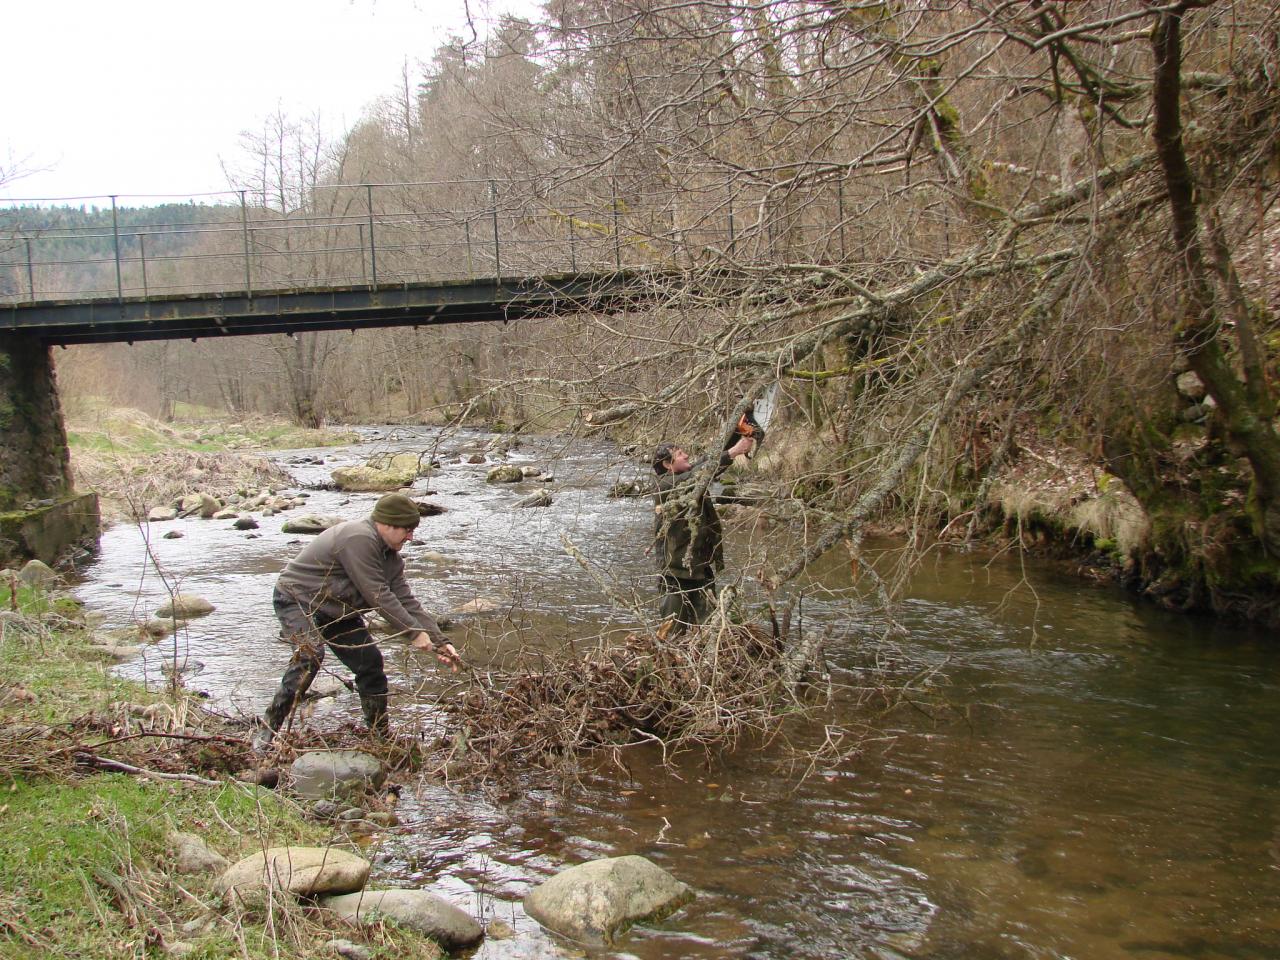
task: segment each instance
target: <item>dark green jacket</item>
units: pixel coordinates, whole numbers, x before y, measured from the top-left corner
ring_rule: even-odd
[[[655,557],[659,572],[686,579],[713,577],[723,566],[722,526],[709,488],[699,502],[692,502],[691,493],[702,475],[696,466],[681,474],[666,473],[658,476],[655,497]],[[732,460],[723,456],[716,472],[717,476],[727,468]]]

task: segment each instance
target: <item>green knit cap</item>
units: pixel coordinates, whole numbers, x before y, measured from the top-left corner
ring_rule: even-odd
[[[410,528],[416,528],[420,521],[420,514],[416,503],[406,495],[398,493],[391,493],[385,495],[378,500],[372,512],[372,520],[391,526]]]

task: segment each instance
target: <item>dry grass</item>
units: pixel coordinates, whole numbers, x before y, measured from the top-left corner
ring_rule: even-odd
[[[1139,503],[1120,480],[1098,469],[1081,456],[1068,449],[1039,450],[1025,444],[991,489],[990,499],[1006,517],[1028,526],[1049,524],[1071,535],[1083,535],[1093,542],[1112,545],[1120,556],[1129,556],[1145,543],[1149,530],[1149,519]]]
[[[105,520],[142,519],[151,507],[176,503],[184,495],[195,492],[206,492],[223,501],[238,490],[258,490],[270,486],[288,486],[291,482],[289,475],[261,457],[226,452],[205,453],[180,449],[146,454],[121,454],[78,449],[73,455],[73,469],[77,490],[98,493]]]

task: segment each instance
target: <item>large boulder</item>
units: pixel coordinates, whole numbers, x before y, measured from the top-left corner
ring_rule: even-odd
[[[524,475],[520,467],[513,465],[507,464],[493,467],[486,473],[486,483],[515,483],[524,479]]]
[[[385,780],[386,773],[381,763],[375,758],[359,751],[339,750],[308,752],[297,758],[291,766],[292,792],[305,799],[316,800],[356,796],[368,790],[378,789]]]
[[[665,917],[693,899],[694,895],[690,888],[647,859],[635,855],[591,861],[563,871],[533,889],[524,899],[525,912],[549,929],[575,939],[598,943],[612,943],[616,937],[636,922]]]
[[[479,924],[467,913],[437,896],[423,890],[365,890],[358,893],[321,898],[319,906],[333,911],[346,920],[357,923],[373,923],[380,919],[387,919],[429,937],[450,953],[473,946],[485,936]]]
[[[331,847],[273,847],[252,855],[232,865],[215,881],[215,890],[229,901],[249,906],[257,905],[264,901],[268,891],[301,897],[355,892],[363,888],[371,868],[369,861],[348,852]]]
[[[44,589],[50,587],[60,579],[56,571],[42,561],[33,558],[25,564],[18,573],[19,580],[26,585],[40,589]]]
[[[173,595],[171,599],[156,609],[155,616],[159,618],[174,618],[183,620],[206,615],[214,611],[214,605],[206,599],[195,595],[178,593]]]
[[[343,517],[328,515],[316,515],[312,514],[289,519],[281,527],[282,533],[311,534],[318,534],[331,527],[343,522]]]
[[[381,455],[370,458],[364,465],[337,468],[331,472],[331,477],[339,489],[351,492],[384,492],[410,486],[419,477],[429,475],[431,468],[431,460],[409,452],[393,455]]]

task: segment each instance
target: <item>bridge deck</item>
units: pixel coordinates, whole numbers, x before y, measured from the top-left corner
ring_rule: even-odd
[[[544,315],[605,307],[637,292],[642,283],[642,272],[618,271],[604,274],[563,274],[529,278],[496,278],[446,282],[339,286],[299,289],[74,300],[26,302],[0,307],[0,332],[24,333],[53,345],[209,337],[511,320],[531,315]]]

